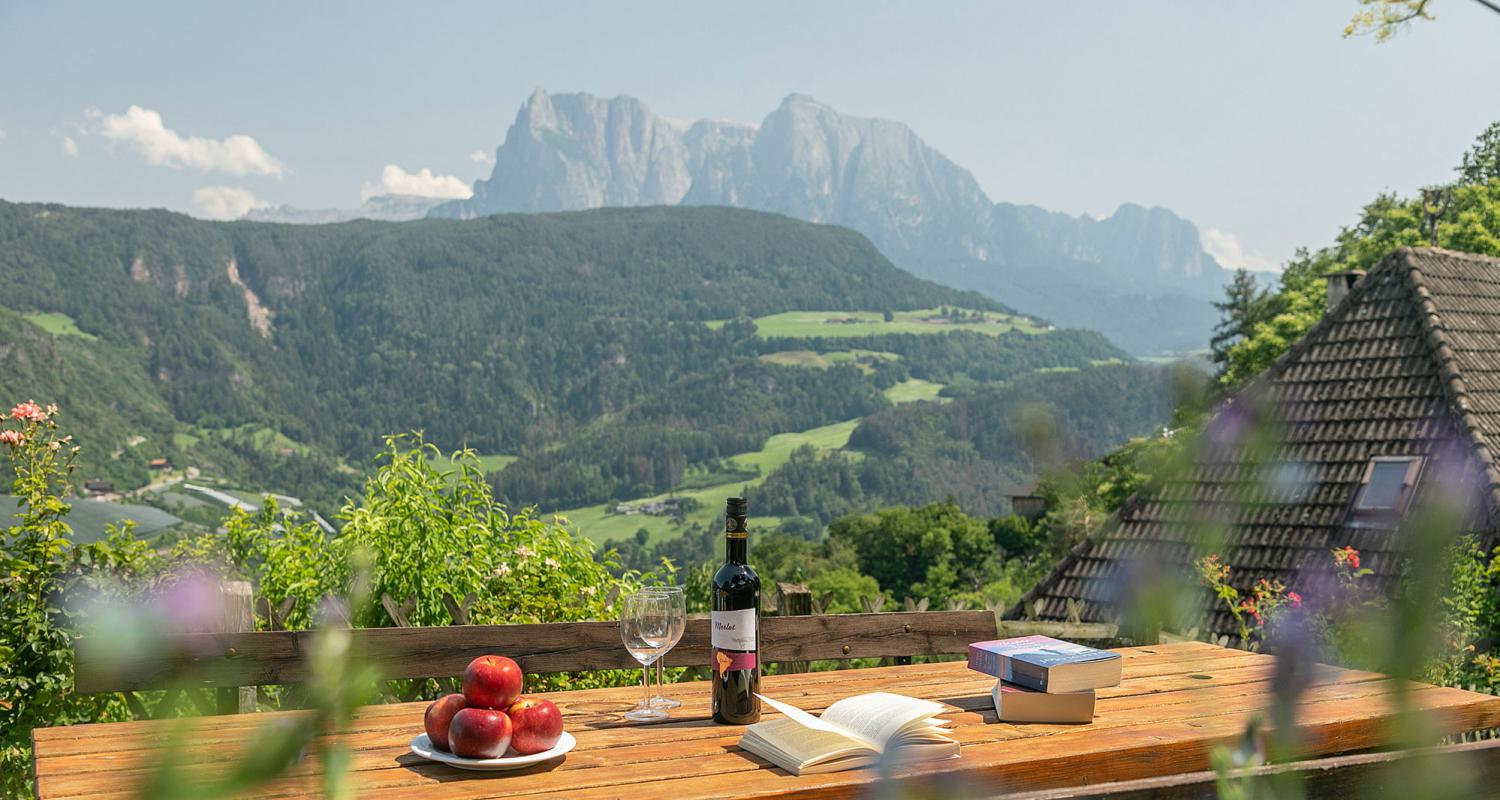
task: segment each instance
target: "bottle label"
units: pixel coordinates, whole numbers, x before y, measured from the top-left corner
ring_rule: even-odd
[[[719,649],[741,651],[755,651],[757,642],[756,627],[757,622],[756,609],[730,611],[712,611],[711,616],[711,643],[714,648]]]
[[[712,659],[712,664],[715,674],[720,675],[728,671],[751,670],[756,669],[757,657],[756,652],[730,652],[714,648]]]
[[[733,515],[726,515],[726,536],[729,538],[747,538],[747,525],[746,518]]]

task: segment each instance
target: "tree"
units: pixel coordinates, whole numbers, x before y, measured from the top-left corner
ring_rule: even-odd
[[[1429,12],[1430,0],[1358,0],[1362,10],[1356,12],[1344,31],[1344,36],[1372,35],[1377,42],[1384,42],[1415,20],[1431,20],[1435,17]]]
[[[1458,171],[1460,175],[1459,183],[1468,185],[1481,184],[1500,178],[1500,122],[1494,122],[1484,130],[1476,140],[1473,146],[1462,158]]]
[[[1282,275],[1279,289],[1267,297],[1265,309],[1249,335],[1230,346],[1219,380],[1226,387],[1235,387],[1261,373],[1322,317],[1326,307],[1326,276],[1338,271],[1370,269],[1397,247],[1432,245],[1433,231],[1422,199],[1382,195],[1363,208],[1359,221],[1341,232],[1333,245],[1312,252],[1301,249]],[[1457,168],[1461,178],[1452,185],[1436,188],[1446,194],[1446,203],[1435,223],[1436,245],[1479,254],[1500,255],[1500,131],[1499,122],[1483,131]]]
[[[1431,0],[1357,0],[1363,10],[1357,11],[1344,31],[1344,36],[1372,35],[1377,42],[1385,42],[1412,22],[1419,20],[1432,20],[1436,17],[1430,12]],[[1495,0],[1474,0],[1480,5],[1500,14],[1500,3]]]
[[[860,572],[872,577],[898,599],[928,597],[939,606],[960,594],[977,591],[1001,577],[1003,560],[985,521],[965,514],[955,502],[939,502],[916,508],[897,507],[870,514],[849,515],[831,523],[828,533],[830,547],[846,545],[857,554]]]
[[[1253,335],[1256,325],[1263,321],[1270,307],[1268,291],[1260,287],[1251,273],[1244,269],[1238,269],[1226,290],[1225,300],[1214,303],[1214,307],[1222,314],[1221,320],[1215,327],[1211,341],[1212,361],[1222,371],[1228,363],[1230,348]]]

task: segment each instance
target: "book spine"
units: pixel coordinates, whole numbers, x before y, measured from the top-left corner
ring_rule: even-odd
[[[994,652],[975,647],[970,647],[968,655],[968,668],[995,677],[1001,677],[1000,655]]]
[[[1048,672],[1046,668],[1034,667],[1011,659],[999,653],[981,648],[971,647],[968,654],[968,664],[969,668],[1014,684],[1038,691],[1047,691]]]

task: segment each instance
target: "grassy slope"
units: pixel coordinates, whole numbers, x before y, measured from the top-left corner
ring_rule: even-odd
[[[24,315],[25,319],[50,334],[56,336],[73,336],[82,338],[89,341],[95,341],[97,337],[79,329],[75,321],[71,316],[60,313],[34,313]]]
[[[985,312],[983,321],[952,323],[938,318],[939,308],[895,312],[892,322],[885,322],[882,313],[871,311],[793,311],[756,318],[757,335],[763,338],[804,338],[857,337],[905,333],[916,334],[939,333],[958,330],[973,331],[996,336],[1016,329],[1029,334],[1044,331],[1030,318],[994,312]],[[706,323],[712,328],[724,325],[723,321]],[[841,320],[855,320],[851,322],[835,322]]]
[[[737,466],[760,469],[760,477],[712,485],[689,491],[679,492],[674,496],[691,498],[699,501],[699,508],[686,516],[689,525],[700,527],[716,517],[726,496],[738,494],[743,487],[757,485],[772,471],[786,462],[793,451],[807,444],[824,451],[844,447],[859,420],[854,419],[799,432],[779,434],[771,437],[761,450],[735,455],[731,460]],[[682,530],[668,517],[614,514],[609,503],[561,512],[583,536],[597,542],[633,535],[637,529],[646,528],[653,539],[675,535]],[[780,522],[761,518],[758,524],[772,525]],[[642,498],[638,501],[664,499],[670,495],[661,495],[653,498]]]
[[[772,435],[760,450],[736,455],[730,459],[734,466],[749,469],[759,469],[759,476],[745,480],[734,480],[668,495],[637,499],[632,502],[664,499],[669,496],[687,497],[698,501],[700,507],[685,517],[689,525],[699,527],[712,521],[718,514],[724,498],[738,493],[746,486],[756,486],[768,475],[787,461],[795,450],[808,445],[823,451],[842,449],[860,420],[854,419],[799,432]],[[596,542],[632,536],[638,529],[645,528],[653,541],[679,534],[682,529],[670,517],[614,514],[611,503],[559,512],[583,535]],[[897,384],[886,390],[887,397],[897,403],[936,398],[943,385],[915,379]],[[779,520],[757,517],[757,524],[769,527],[779,524]]]
[[[884,395],[893,403],[901,403],[930,400],[940,400],[939,392],[945,387],[941,384],[920,379],[910,379],[894,385],[885,390]]]

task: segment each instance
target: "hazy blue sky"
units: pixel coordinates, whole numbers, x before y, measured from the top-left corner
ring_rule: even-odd
[[[198,214],[231,212],[252,201],[323,207],[353,207],[391,164],[395,179],[430,168],[437,191],[488,174],[473,153],[492,153],[532,89],[635,95],[664,116],[759,120],[790,92],[805,92],[846,113],[898,119],[974,174],[992,198],[1099,216],[1125,201],[1167,206],[1212,231],[1219,251],[1241,244],[1244,262],[1283,260],[1298,245],[1322,245],[1380,190],[1408,191],[1446,178],[1473,136],[1500,116],[1500,17],[1464,0],[1435,0],[1437,21],[1419,25],[1388,44],[1340,37],[1354,0],[1125,2],[837,3],[582,3],[14,3],[0,1],[0,198],[112,206],[160,206]]]

